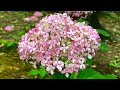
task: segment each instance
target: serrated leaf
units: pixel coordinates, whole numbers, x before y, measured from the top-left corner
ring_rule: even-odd
[[[7,47],[12,47],[10,46],[14,45],[14,42],[8,42],[7,45]]]
[[[98,33],[106,37],[109,37],[111,35],[109,33],[104,30],[100,29],[97,29]]]
[[[39,72],[40,77],[43,78],[47,73],[47,71],[43,69],[42,68]]]
[[[89,23],[87,20],[80,19],[76,21],[79,22],[85,22],[86,24],[90,24]]]
[[[31,70],[29,73],[29,75],[38,75],[39,74],[39,70],[35,69],[36,70]]]
[[[102,76],[106,77],[104,78],[107,79],[117,79],[115,75],[111,74],[107,74]]]
[[[102,42],[100,42],[101,46],[99,48],[100,50],[105,51],[109,50],[109,49],[108,45]]]
[[[89,68],[88,69],[82,70],[79,71],[77,78],[80,79],[105,79],[105,77],[98,72],[93,69]]]

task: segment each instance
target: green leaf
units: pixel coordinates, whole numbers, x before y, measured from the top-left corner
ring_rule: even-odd
[[[111,61],[110,61],[109,65],[113,67],[120,68],[120,63],[118,62],[116,61],[118,60],[113,60]]]
[[[103,75],[99,73],[100,72],[93,70],[95,69],[88,68],[84,70],[80,70],[77,77],[79,79],[117,79],[115,75],[111,74],[109,74]]]
[[[84,22],[89,25],[89,22],[86,20],[80,19],[76,21],[79,22]]]
[[[82,70],[79,71],[77,78],[80,79],[105,79],[105,77],[98,72],[93,69],[89,68],[88,69]]]
[[[109,49],[108,45],[102,42],[100,42],[101,46],[99,48],[100,50],[105,51],[109,50]]]
[[[112,61],[108,64],[113,67],[117,67],[117,65],[116,61]]]
[[[18,36],[21,36],[25,33],[23,31],[19,31],[18,34]]]
[[[56,71],[53,75],[52,74],[50,78],[53,79],[67,79],[64,74],[61,73]]]
[[[76,79],[76,73],[74,72],[70,75],[70,79]]]
[[[15,39],[16,41],[20,40],[20,37],[16,37]]]
[[[106,37],[109,37],[111,35],[109,33],[104,30],[100,29],[97,29],[98,33]]]
[[[8,41],[3,39],[2,40],[1,38],[0,43],[2,43],[6,44]]]
[[[7,47],[10,47],[16,43],[12,42],[8,42],[7,45]]]
[[[25,29],[28,30],[29,28],[29,26],[25,26]]]
[[[43,78],[47,73],[47,71],[43,69],[42,68],[39,72],[40,77]]]
[[[106,77],[104,78],[107,79],[117,79],[115,75],[113,74],[107,74],[102,76]]]
[[[92,62],[92,59],[89,59],[87,56],[85,64],[88,66],[91,66]]]
[[[30,75],[38,75],[39,74],[39,70],[35,69],[34,69],[30,71],[29,74]]]
[[[44,69],[44,66],[40,65],[39,67],[40,69]]]
[[[35,23],[32,23],[32,27],[35,27]]]

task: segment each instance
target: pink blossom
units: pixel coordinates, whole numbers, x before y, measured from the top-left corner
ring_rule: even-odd
[[[87,17],[87,16],[95,12],[96,11],[65,11],[65,13],[66,13],[72,17],[78,17],[82,19],[88,18]]]
[[[40,12],[36,11],[33,15],[37,17],[40,17],[44,15]]]
[[[18,50],[20,58],[20,59],[25,60],[28,62],[32,60],[35,61],[34,66],[35,68],[35,64],[43,65],[50,74],[54,74],[56,69],[57,70],[67,76],[65,77],[68,77],[70,73],[74,72],[78,73],[79,69],[85,69],[85,65],[84,62],[86,61],[86,57],[88,57],[90,59],[95,55],[95,51],[97,51],[98,50],[100,38],[98,32],[90,26],[84,23],[76,22],[75,22],[65,13],[63,14],[57,13],[52,15],[50,15],[43,18],[33,29],[29,30],[26,34],[22,36],[20,41],[18,44]]]
[[[53,62],[53,65],[57,67],[59,71],[62,71],[63,65],[64,67],[64,62],[60,61],[57,61]]]
[[[4,29],[7,31],[9,31],[13,30],[14,26],[6,26]]]
[[[41,64],[42,66],[46,66],[46,65],[48,62],[48,60],[43,59],[42,61],[41,59]]]
[[[38,18],[35,16],[31,16],[30,19],[32,21],[38,21]]]
[[[54,71],[55,67],[51,65],[50,65],[45,69],[52,74],[54,74]]]
[[[32,66],[35,68],[37,68],[36,63],[36,61],[34,62],[30,61],[29,63],[34,65]]]
[[[61,50],[63,50],[64,54],[69,47],[67,45],[66,47],[64,43],[62,48],[61,46],[60,49]]]

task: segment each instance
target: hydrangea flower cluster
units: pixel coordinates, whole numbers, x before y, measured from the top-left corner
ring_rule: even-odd
[[[97,33],[96,29],[94,29],[90,26],[84,23],[76,22],[72,20],[71,19],[66,13],[60,14],[61,13],[56,13],[45,17],[41,20],[40,21],[34,28],[30,30],[23,36],[18,44],[18,50],[20,58],[20,59],[25,60],[30,63],[32,59],[32,62],[36,68],[36,64],[40,65],[45,66],[47,71],[51,74],[54,74],[55,69],[64,74],[68,77],[70,73],[79,71],[79,69],[84,69],[85,67],[84,62],[86,61],[86,57],[90,58],[90,59],[95,55],[95,51],[98,49],[99,45],[100,38],[98,33]]]
[[[80,17],[82,19],[86,19],[88,15],[92,14],[92,13],[96,11],[65,11],[65,13],[66,13],[72,17]]]

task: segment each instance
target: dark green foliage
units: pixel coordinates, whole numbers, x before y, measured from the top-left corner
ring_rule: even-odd
[[[70,75],[70,79],[78,79],[76,78],[77,74],[78,73],[74,72]]]
[[[107,79],[117,79],[115,75],[113,74],[107,74],[102,76],[106,77],[104,78]]]
[[[92,63],[92,59],[89,59],[87,56],[85,64],[88,66],[86,67],[90,67]]]
[[[79,79],[104,79],[104,77],[98,72],[93,69],[92,69],[88,68],[90,69],[80,70],[77,77]]]
[[[88,68],[84,70],[80,70],[77,77],[79,79],[118,79],[114,76],[116,75],[110,74],[103,75],[93,69],[89,68]]]
[[[16,45],[16,42],[3,39],[1,39],[0,42],[0,44],[4,44],[4,46],[9,47],[14,46],[12,45]]]
[[[67,79],[64,74],[61,73],[56,71],[55,74],[51,75],[50,79]]]
[[[41,77],[39,78],[44,78],[47,73],[47,72],[43,66],[40,66],[39,69],[32,69],[29,73],[29,75],[37,76],[38,75]]]
[[[7,42],[8,41],[4,39],[0,39],[0,43],[2,43],[6,44]]]
[[[37,69],[32,69],[29,73],[29,75],[38,75],[39,74],[39,70]]]
[[[100,42],[101,46],[98,48],[103,51],[108,51],[109,49],[108,45],[102,42]]]
[[[8,42],[7,45],[7,47],[10,47],[14,45],[16,43],[14,42]]]
[[[23,31],[19,31],[18,34],[18,36],[21,36],[25,33]]]
[[[97,29],[98,33],[106,37],[110,37],[110,34],[104,30],[102,29]]]

